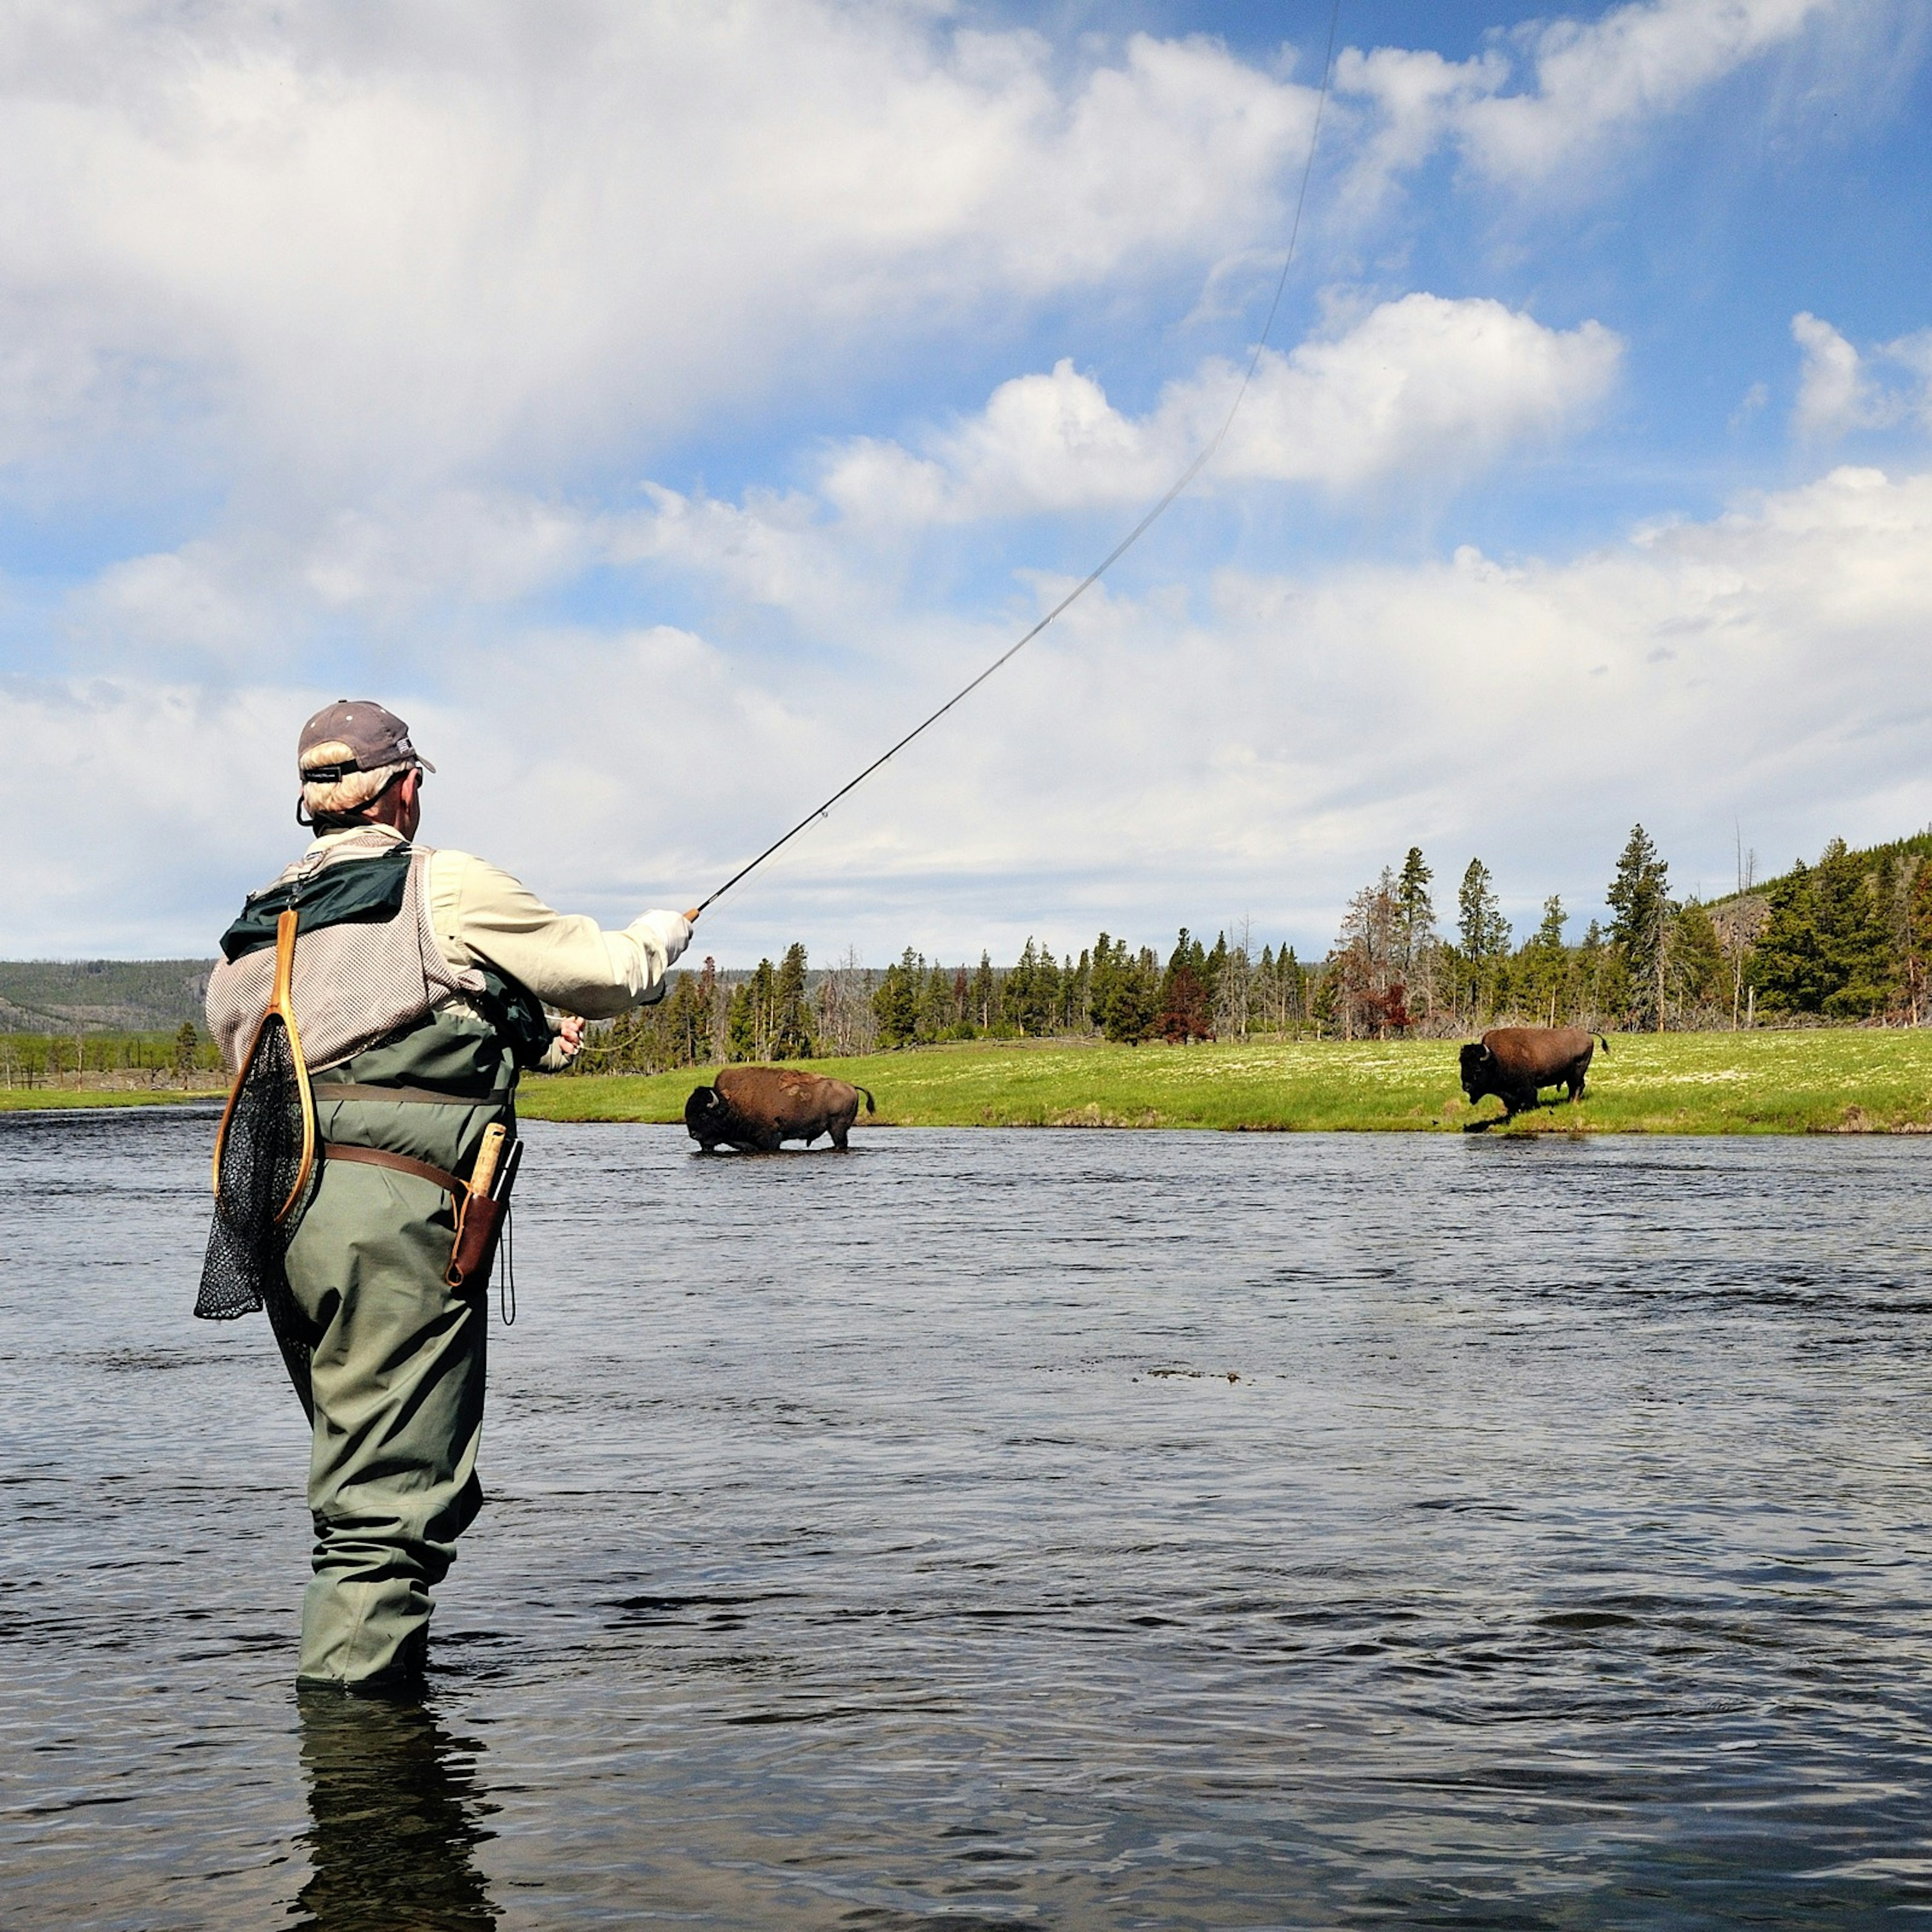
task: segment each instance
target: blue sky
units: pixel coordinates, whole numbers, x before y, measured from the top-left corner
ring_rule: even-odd
[[[1310,134],[1328,5],[1226,6],[474,4],[385,8],[25,7],[0,26],[0,143],[15,190],[0,217],[0,821],[12,860],[0,956],[205,953],[239,895],[292,854],[292,742],[307,711],[343,694],[389,701],[437,762],[424,837],[494,856],[559,904],[616,921],[643,904],[692,903],[1000,650],[1131,525],[1216,422],[1267,306]],[[1100,928],[1161,944],[1180,922],[1324,950],[1349,893],[1420,842],[1445,907],[1471,855],[1489,863],[1520,930],[1552,891],[1587,919],[1632,821],[1650,826],[1682,888],[1726,886],[1740,838],[1765,866],[1932,821],[1924,690],[1932,622],[1931,17],[1912,0],[1653,0],[1572,10],[1342,0],[1338,60],[1298,259],[1257,382],[1214,466],[1106,584],[960,710],[706,917],[699,947],[736,964],[802,938],[816,960],[1078,948]]]

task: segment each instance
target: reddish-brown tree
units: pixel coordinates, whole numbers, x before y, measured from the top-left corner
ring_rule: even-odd
[[[1189,963],[1182,962],[1169,975],[1166,1000],[1156,1020],[1156,1031],[1160,1037],[1173,1043],[1214,1038],[1214,1028],[1206,988]]]

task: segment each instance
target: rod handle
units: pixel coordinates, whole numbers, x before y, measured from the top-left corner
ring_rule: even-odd
[[[500,1123],[493,1123],[484,1129],[469,1184],[469,1192],[488,1196],[490,1191],[508,1130]]]

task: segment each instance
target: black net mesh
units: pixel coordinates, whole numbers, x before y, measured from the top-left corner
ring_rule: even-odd
[[[299,1176],[304,1140],[304,1097],[287,1030],[278,1015],[268,1016],[230,1113],[216,1178],[216,1203],[194,1314],[206,1319],[230,1319],[266,1307],[272,1328],[304,1408],[310,1407],[309,1358],[316,1336],[294,1300],[285,1274],[284,1254],[305,1203],[300,1201],[278,1226],[276,1216]]]

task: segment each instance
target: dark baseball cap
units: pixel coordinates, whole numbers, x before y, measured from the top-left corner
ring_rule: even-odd
[[[406,722],[374,701],[342,699],[314,715],[302,728],[298,745],[298,772],[304,783],[334,783],[354,772],[373,770],[400,763],[410,762],[433,772],[436,767],[414,749]],[[329,764],[308,766],[302,763],[313,747],[346,746],[352,756]]]

